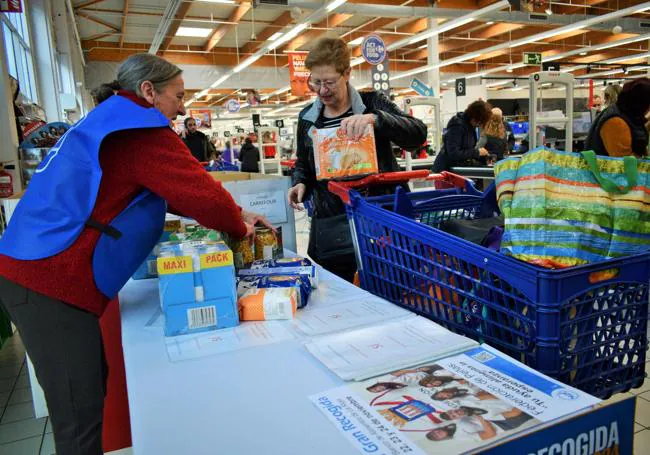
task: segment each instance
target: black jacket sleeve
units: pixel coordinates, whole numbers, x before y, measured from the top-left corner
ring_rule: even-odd
[[[451,165],[467,160],[474,159],[478,159],[480,155],[478,150],[476,150],[473,146],[467,147],[468,144],[464,144],[464,139],[467,134],[466,128],[461,124],[457,122],[450,122],[447,127],[447,130],[444,136],[444,147],[447,158]]]
[[[307,143],[308,131],[308,123],[299,118],[296,141],[297,147],[297,155],[292,177],[292,181],[294,186],[299,183],[305,184],[307,188],[306,198],[316,181],[316,176],[310,164],[309,157],[310,153],[312,153],[312,145]]]
[[[422,121],[402,112],[389,98],[378,92],[373,112],[377,117],[377,123],[374,128],[383,135],[389,137],[392,142],[401,147],[409,149],[419,147],[426,141],[427,135],[427,127]]]

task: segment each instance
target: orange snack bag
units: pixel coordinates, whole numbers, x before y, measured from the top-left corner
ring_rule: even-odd
[[[252,289],[246,292],[238,301],[239,313],[239,317],[241,321],[251,321],[274,320],[292,319],[296,313],[298,297],[296,288],[263,288],[261,289]]]
[[[375,142],[374,129],[369,126],[359,141],[354,141],[348,138],[344,131],[338,128],[330,128],[313,130],[313,138],[316,173],[319,180],[361,175],[373,174],[378,172],[378,165]]]

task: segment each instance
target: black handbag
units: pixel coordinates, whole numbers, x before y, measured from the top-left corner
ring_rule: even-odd
[[[315,260],[324,262],[333,261],[338,257],[354,255],[354,248],[351,235],[349,223],[346,214],[343,214],[325,218],[312,218],[309,245],[309,256]]]

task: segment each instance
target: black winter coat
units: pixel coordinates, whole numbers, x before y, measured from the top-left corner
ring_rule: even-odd
[[[427,128],[423,122],[408,115],[402,111],[384,95],[376,92],[369,92],[359,93],[350,87],[353,114],[374,114],[378,117],[374,130],[378,163],[380,172],[390,172],[400,170],[392,151],[391,142],[405,149],[417,148],[425,142],[427,133]],[[339,197],[329,192],[327,188],[327,181],[317,181],[316,176],[313,147],[313,143],[309,132],[312,127],[323,128],[318,119],[323,108],[319,100],[302,110],[299,116],[297,136],[297,159],[293,175],[293,184],[304,183],[307,189],[305,199],[313,196],[314,212],[314,218],[325,218],[345,213],[344,205]]]
[[[476,148],[478,137],[477,138],[476,128],[471,125],[469,119],[464,112],[460,112],[450,119],[447,125],[447,129],[443,137],[443,143],[441,151],[438,154],[433,166],[433,172],[440,172],[449,170],[452,166],[468,165],[477,164],[480,156],[479,152]]]
[[[259,149],[255,146],[251,144],[244,143],[240,150],[239,155],[239,159],[241,163],[241,172],[259,172],[259,164],[260,154]]]

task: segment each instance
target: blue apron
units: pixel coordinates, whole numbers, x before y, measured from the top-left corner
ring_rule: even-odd
[[[162,234],[166,209],[165,201],[147,190],[140,193],[108,226],[91,219],[102,177],[98,154],[103,140],[111,133],[129,129],[167,127],[170,121],[157,109],[142,107],[121,96],[112,96],[79,121],[65,133],[36,170],[27,190],[16,208],[8,227],[0,242],[0,254],[21,260],[39,260],[61,253],[74,243],[86,226],[100,230],[102,233],[93,253],[93,276],[98,289],[109,298],[113,298],[151,251]],[[138,149],[130,153],[140,153]]]

